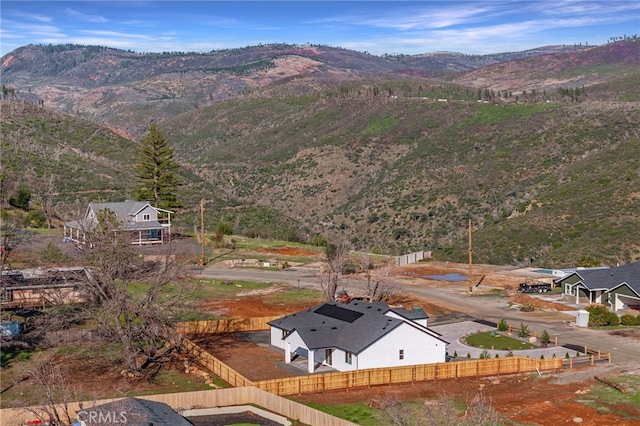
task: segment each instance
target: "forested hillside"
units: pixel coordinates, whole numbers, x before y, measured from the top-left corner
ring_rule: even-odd
[[[587,256],[607,264],[640,259],[640,48],[636,39],[599,47],[546,54],[534,62],[529,59],[490,65],[463,72],[451,70],[426,78],[407,71],[406,65],[419,58],[371,58],[367,55],[315,47],[315,55],[299,51],[274,58],[268,67],[245,67],[269,55],[249,48],[241,61],[228,59],[225,66],[245,66],[243,71],[218,68],[208,75],[150,70],[143,80],[123,65],[107,69],[92,87],[69,86],[70,76],[101,52],[89,50],[74,63],[33,75],[40,85],[24,92],[25,68],[11,71],[20,77],[2,105],[4,191],[6,199],[22,184],[35,185],[22,177],[55,175],[56,197],[61,212],[78,200],[125,199],[132,193],[132,168],[140,133],[155,121],[175,151],[185,183],[179,196],[184,207],[177,219],[187,231],[195,223],[198,200],[206,198],[208,226],[213,230],[220,221],[229,224],[236,233],[306,240],[316,237],[349,240],[353,248],[393,254],[419,249],[432,250],[439,259],[467,260],[467,219],[474,225],[474,258],[476,262],[547,266],[572,266]],[[184,60],[177,54],[161,58],[168,68]],[[74,111],[65,116],[52,110]],[[387,64],[374,73],[377,62]],[[93,122],[108,123],[110,130]]]

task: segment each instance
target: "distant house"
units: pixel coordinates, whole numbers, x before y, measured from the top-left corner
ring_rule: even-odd
[[[329,366],[339,371],[348,371],[364,369],[445,362],[447,342],[437,333],[427,328],[427,314],[422,310],[408,310],[401,308],[390,308],[385,302],[369,303],[355,301],[348,304],[325,303],[269,322],[271,329],[271,344],[284,350],[286,363],[290,363],[295,356],[307,357],[307,372],[312,373],[321,365]]]
[[[29,308],[82,302],[86,301],[86,294],[82,288],[89,279],[87,269],[80,267],[73,267],[69,268],[30,269],[11,271],[2,271],[0,282],[0,305],[3,309],[31,307]]]
[[[132,244],[140,245],[153,244],[162,244],[169,240],[171,232],[171,216],[173,212],[155,207],[144,201],[127,201],[123,202],[90,203],[82,220],[64,223],[64,235],[65,239],[81,244],[87,244],[89,240],[88,236],[98,224],[97,217],[98,212],[104,209],[108,209],[114,213],[121,224],[121,230],[130,234]]]
[[[572,299],[578,304],[601,304],[608,305],[611,310],[616,311],[626,309],[640,309],[640,261],[612,268],[606,268],[577,270],[556,281],[557,284],[561,286],[564,297]]]

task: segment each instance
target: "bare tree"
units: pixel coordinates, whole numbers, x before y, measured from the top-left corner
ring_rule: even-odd
[[[65,373],[56,361],[54,357],[48,357],[37,362],[35,366],[27,372],[26,376],[38,387],[41,404],[34,406],[25,403],[23,408],[37,419],[43,422],[54,422],[59,425],[72,424],[74,416],[69,407],[69,403],[78,399],[77,393],[72,385],[68,381]]]
[[[30,234],[27,230],[22,227],[15,221],[8,218],[0,218],[0,270],[10,269],[10,259],[13,253],[17,248],[20,245],[28,241]]]
[[[86,259],[90,267],[90,277],[87,289],[91,303],[84,310],[84,314],[99,324],[102,332],[113,335],[120,344],[125,368],[123,372],[130,376],[140,377],[153,366],[157,367],[164,358],[173,353],[180,338],[170,326],[183,305],[186,287],[172,284],[180,270],[174,256],[169,252],[149,260],[140,255],[132,245],[128,234],[122,231],[114,213],[108,210],[103,210],[98,213],[98,224],[89,237],[92,248],[87,251]]]
[[[335,301],[335,299],[343,272],[348,260],[348,256],[350,249],[349,245],[344,241],[340,241],[336,244],[328,243],[325,250],[325,259],[323,267],[323,275],[320,276],[320,282],[321,290],[327,301]]]
[[[391,272],[392,266],[388,263],[378,266],[373,263],[368,255],[364,255],[360,260],[361,268],[364,272],[367,280],[366,287],[366,292],[365,296],[369,302],[378,302],[382,301],[392,304],[399,303],[403,301],[408,301],[408,295],[402,292],[401,288],[393,283],[391,279]]]
[[[27,174],[30,185],[32,189],[32,195],[42,210],[46,220],[47,228],[52,229],[52,221],[54,214],[54,199],[56,194],[55,187],[56,179],[55,175],[51,174],[48,176],[38,176],[34,169],[32,167]]]

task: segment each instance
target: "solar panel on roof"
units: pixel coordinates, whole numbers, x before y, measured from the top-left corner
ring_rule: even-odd
[[[348,309],[334,305],[324,304],[315,310],[314,312],[321,315],[347,322],[351,323],[363,315],[363,313],[358,312]]]

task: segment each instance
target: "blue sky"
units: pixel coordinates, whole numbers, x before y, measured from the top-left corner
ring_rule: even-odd
[[[586,2],[569,0],[522,1],[490,0],[455,1],[254,1],[62,1],[3,1],[0,5],[0,38],[2,55],[27,44],[61,44],[68,43],[106,46],[142,52],[175,51],[195,51],[200,52],[276,42],[295,44],[324,44],[377,54],[418,54],[439,51],[452,51],[473,54],[516,51],[552,44],[604,44],[613,36],[640,35],[640,0]]]

